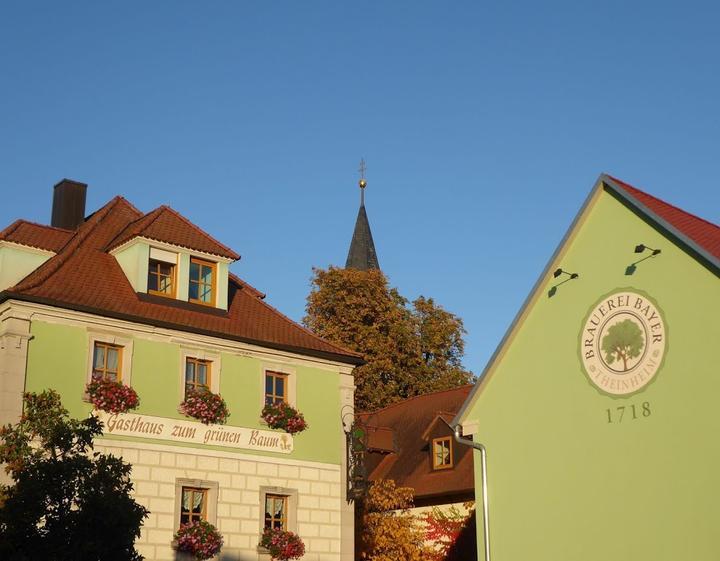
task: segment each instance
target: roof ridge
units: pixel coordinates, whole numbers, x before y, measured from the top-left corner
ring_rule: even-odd
[[[237,255],[236,260],[239,260],[241,256],[236,252],[221,242],[201,228],[192,222],[187,218],[177,211],[171,207],[167,205],[162,205],[158,208],[163,208],[170,212],[183,221],[188,225],[193,228],[201,234],[208,238],[214,243],[225,249],[229,254],[233,255]]]
[[[119,196],[116,196],[103,206],[92,214],[90,218],[83,223],[83,225],[88,224],[91,220],[95,220],[82,233],[78,230],[68,241],[55,256],[53,256],[27,277],[14,286],[15,289],[21,291],[31,290],[47,280],[61,268],[68,260],[70,251],[76,249],[84,242],[100,223],[110,212],[116,206],[122,201],[128,202]]]
[[[125,227],[121,229],[118,233],[105,247],[105,251],[109,251],[109,250],[114,248],[116,240],[121,237],[127,232],[139,223],[144,220],[151,216],[154,212],[158,214],[149,222],[151,223],[156,220],[159,215],[159,209],[162,207],[158,207],[152,211],[145,213],[138,211],[141,215],[137,218],[128,223]]]
[[[630,189],[638,192],[652,199],[686,215],[703,222],[719,230],[720,232],[720,226],[704,218],[692,213],[664,200],[625,182],[611,175],[606,174],[608,178],[619,184],[621,187]],[[643,204],[642,201],[638,201]]]
[[[23,222],[23,219],[17,219],[4,229],[0,231],[0,240],[5,238],[11,234],[16,231]]]
[[[437,394],[459,390],[465,388],[473,388],[476,384],[463,384],[463,385],[436,391],[415,395],[372,411],[360,412],[357,415],[372,415],[398,405],[403,404],[416,399]]]

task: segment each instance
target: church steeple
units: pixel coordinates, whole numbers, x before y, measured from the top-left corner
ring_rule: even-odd
[[[359,209],[345,267],[360,270],[379,269],[379,266],[364,202],[364,191],[367,185],[365,177],[365,163],[363,158],[360,164],[360,170],[361,177],[359,181],[360,192],[361,196]]]

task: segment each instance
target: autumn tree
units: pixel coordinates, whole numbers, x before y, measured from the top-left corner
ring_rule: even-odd
[[[413,489],[408,487],[396,487],[394,480],[380,480],[372,482],[362,508],[361,542],[360,547],[362,559],[369,561],[424,561],[431,558],[434,552],[425,546],[425,533],[418,521],[408,510],[413,507]]]
[[[356,391],[356,407],[361,410],[372,410],[414,395],[455,387],[472,381],[472,374],[462,367],[465,331],[461,319],[437,305],[432,298],[420,297],[410,304],[395,288],[390,288],[386,276],[379,270],[364,271],[331,267],[327,270],[315,269],[312,281],[312,290],[307,299],[305,325],[326,339],[361,354],[367,364],[355,369]]]
[[[18,424],[5,426],[0,431],[0,460],[13,481],[12,485],[0,486],[0,559],[11,561],[98,561],[138,561],[143,558],[134,550],[134,541],[140,534],[140,527],[148,511],[132,499],[131,466],[115,456],[92,452],[94,438],[102,434],[102,424],[95,416],[81,420],[71,419],[62,405],[58,394],[51,390],[38,394],[26,394],[24,398],[24,413]]]
[[[603,337],[601,347],[605,354],[607,363],[612,364],[617,360],[622,360],[623,364],[623,371],[628,371],[628,360],[638,357],[642,351],[644,346],[644,339],[642,331],[634,321],[627,319],[613,325],[608,329],[607,334]]]

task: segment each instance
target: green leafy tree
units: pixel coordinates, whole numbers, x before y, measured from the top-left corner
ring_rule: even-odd
[[[636,323],[629,319],[626,319],[611,326],[608,330],[607,334],[603,338],[601,347],[605,354],[607,364],[612,364],[617,360],[622,360],[623,364],[623,371],[628,371],[628,360],[638,357],[644,348],[644,338],[641,330]]]
[[[440,307],[430,298],[419,297],[411,304],[394,288],[390,288],[384,274],[378,270],[363,271],[331,267],[327,270],[315,269],[312,281],[312,290],[307,299],[305,325],[326,339],[361,354],[367,364],[355,369],[356,393],[356,407],[361,410],[372,410],[415,395],[455,387],[472,381],[472,373],[464,369],[461,362],[464,351],[464,327],[461,319]]]
[[[5,426],[0,431],[0,459],[14,483],[0,487],[0,559],[8,561],[137,561],[144,559],[134,550],[134,541],[140,534],[140,528],[149,511],[132,499],[131,466],[115,456],[92,452],[94,438],[102,434],[102,423],[93,416],[82,420],[70,419],[56,391],[51,390],[38,394],[29,393],[24,395],[24,413],[18,424]]]

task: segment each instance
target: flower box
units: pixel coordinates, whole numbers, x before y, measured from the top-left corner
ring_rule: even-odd
[[[186,398],[180,405],[180,411],[187,416],[195,418],[205,424],[225,424],[230,413],[224,400],[219,394],[215,394],[208,390],[189,390],[186,394]]]
[[[91,381],[86,387],[86,391],[89,401],[93,404],[95,408],[110,413],[122,413],[137,408],[139,404],[139,399],[137,394],[133,388],[116,381],[100,378]]]
[[[223,544],[223,539],[215,527],[208,522],[204,521],[195,521],[183,524],[175,535],[173,544],[177,551],[186,553],[201,561],[209,559],[213,557],[219,553]]]
[[[271,557],[274,561],[286,561],[296,559],[300,559],[305,553],[305,548],[304,544],[298,535],[292,532],[286,530],[269,528],[265,528],[259,546],[266,549],[270,553]]]
[[[270,428],[284,430],[290,434],[294,434],[306,430],[309,426],[302,414],[285,402],[274,404],[266,404],[262,411],[261,416]]]

